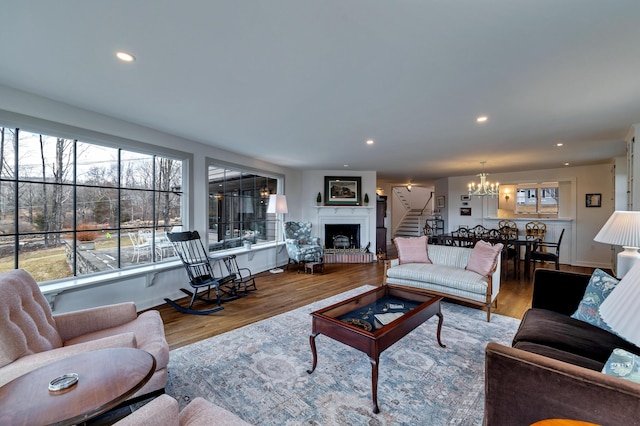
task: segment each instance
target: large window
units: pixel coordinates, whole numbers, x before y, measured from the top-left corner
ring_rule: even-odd
[[[559,195],[559,186],[558,182],[547,182],[549,183],[525,184],[516,185],[516,214],[533,214],[558,215]]]
[[[161,155],[147,154],[75,140],[0,127],[0,272],[21,267],[30,272],[39,282],[93,273],[110,271],[130,266],[157,262],[174,255],[164,233],[181,224],[182,161]]]
[[[277,193],[277,179],[249,172],[211,164],[208,168],[209,203],[209,247],[211,251],[222,250],[242,246],[246,241],[255,244],[275,240],[275,215],[266,213],[269,195]]]

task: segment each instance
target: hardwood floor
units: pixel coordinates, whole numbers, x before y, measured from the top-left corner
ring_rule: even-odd
[[[155,308],[160,312],[165,325],[165,332],[171,350],[237,328],[244,326],[366,284],[377,285],[382,284],[384,267],[382,262],[365,264],[326,264],[324,273],[307,274],[296,272],[294,268],[279,274],[264,272],[257,275],[256,281],[258,290],[250,292],[248,296],[223,304],[224,310],[208,315],[189,315],[178,312],[166,304]],[[521,318],[525,311],[530,307],[532,290],[531,281],[523,278],[515,280],[510,265],[509,276],[502,278],[496,313],[517,318]],[[591,274],[593,268],[572,267],[562,264],[560,269]],[[181,304],[188,304],[188,298],[181,301]],[[195,307],[203,308],[210,305],[203,304]]]

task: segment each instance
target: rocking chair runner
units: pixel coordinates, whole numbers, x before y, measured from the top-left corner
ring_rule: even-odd
[[[213,261],[209,257],[197,231],[186,231],[188,232],[167,233],[167,237],[172,244],[176,252],[180,258],[186,270],[193,291],[182,288],[180,290],[190,296],[191,300],[188,307],[184,307],[169,299],[164,299],[168,304],[182,313],[206,315],[223,309],[221,303],[238,298],[236,281],[236,274],[230,272],[223,258]],[[200,310],[193,309],[193,305],[196,299],[209,303],[217,303],[215,308]],[[220,292],[228,293],[231,297],[222,298]],[[212,289],[216,297],[212,297]]]

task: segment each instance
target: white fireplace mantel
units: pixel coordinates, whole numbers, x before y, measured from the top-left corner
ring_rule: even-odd
[[[367,206],[317,206],[318,227],[320,231],[322,242],[326,242],[325,227],[326,224],[356,224],[360,225],[360,241],[361,245],[365,245],[371,241],[370,235],[371,213],[373,207]]]

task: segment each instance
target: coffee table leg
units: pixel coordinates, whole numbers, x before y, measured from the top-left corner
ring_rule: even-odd
[[[319,333],[314,333],[310,335],[309,339],[312,352],[313,358],[312,368],[308,370],[307,371],[308,374],[312,374],[315,369],[317,364],[317,354],[315,342],[315,339],[318,334]]]
[[[440,346],[444,348],[447,346],[441,343],[441,332],[443,321],[443,314],[440,312],[436,314],[437,315],[439,319],[438,321],[437,336],[437,340]]]
[[[377,397],[378,371],[379,357],[374,358],[370,358],[370,362],[372,367],[372,390],[373,412],[377,415],[380,411],[378,406]]]

